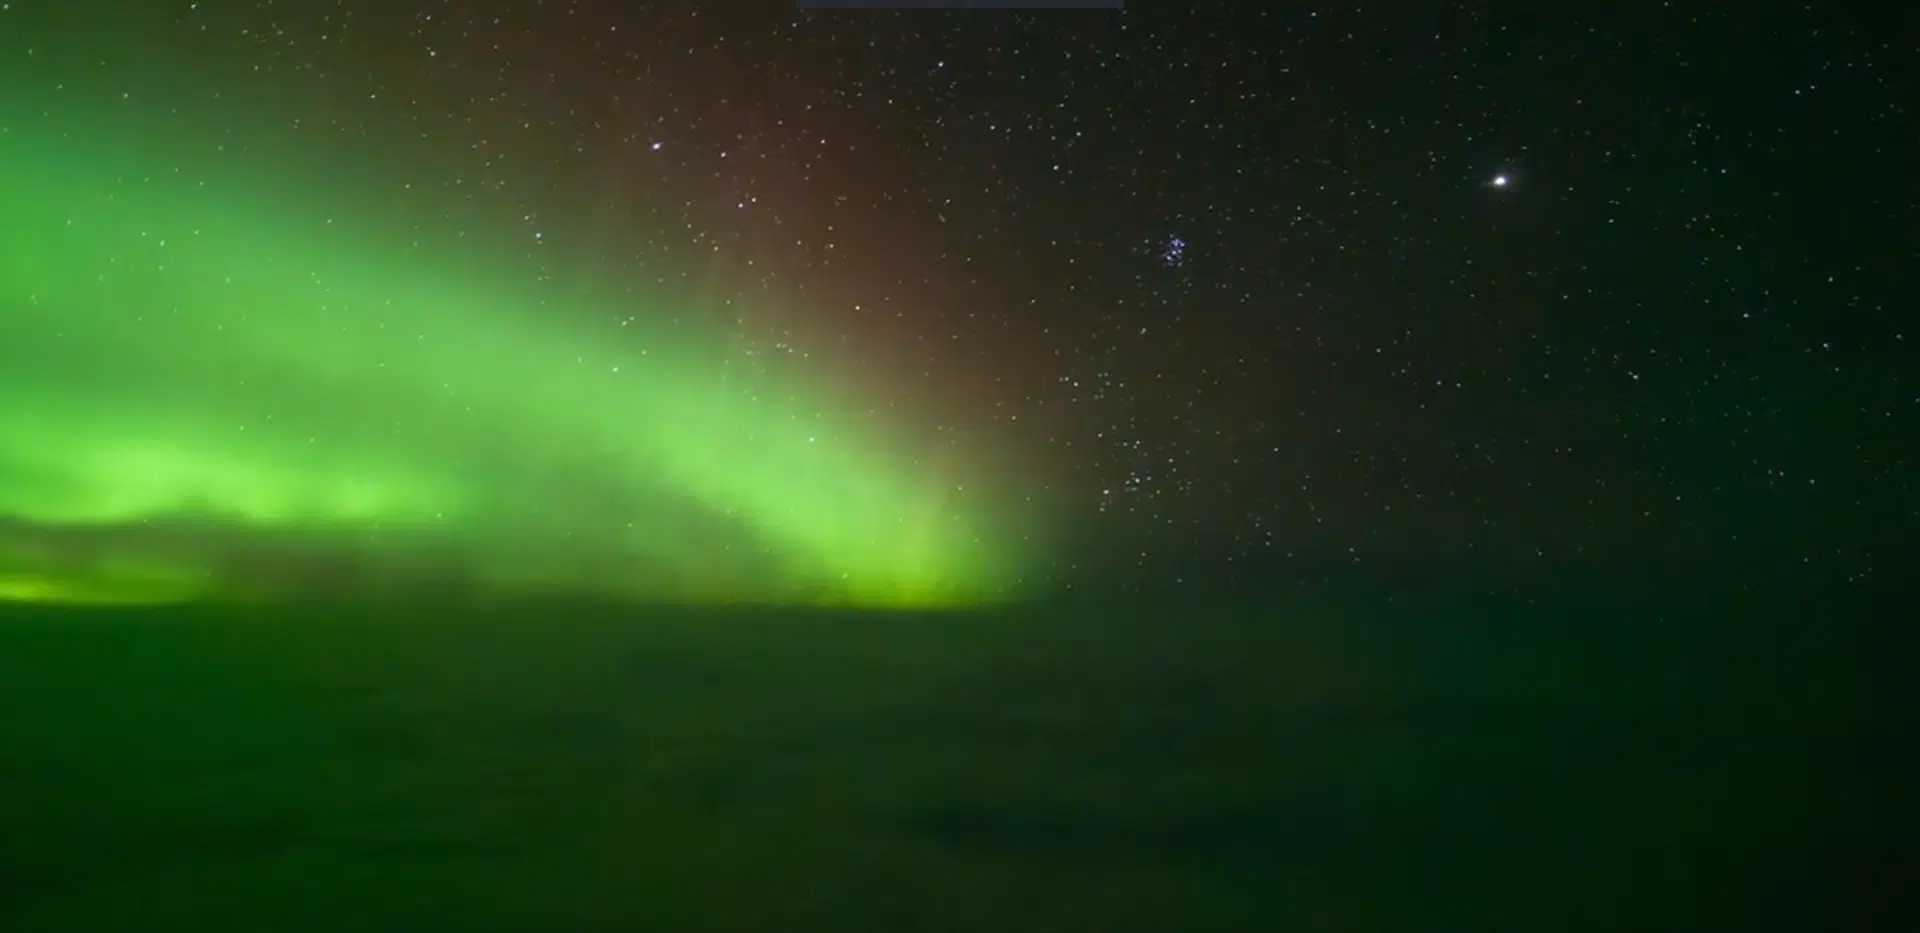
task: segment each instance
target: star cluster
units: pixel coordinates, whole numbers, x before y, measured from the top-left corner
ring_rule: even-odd
[[[0,69],[17,94],[0,130],[52,109],[180,140],[263,174],[296,151],[343,203],[372,204],[411,256],[505,270],[547,314],[589,327],[582,292],[691,295],[682,304],[603,312],[609,351],[640,353],[622,331],[724,333],[732,363],[776,384],[799,369],[836,374],[875,415],[911,419],[947,457],[1026,482],[1017,500],[1047,537],[1043,578],[1060,586],[1310,576],[1334,567],[1488,567],[1506,575],[1579,561],[1681,566],[1698,575],[1786,571],[1854,581],[1886,577],[1890,546],[1914,533],[1912,327],[1897,299],[1914,192],[1885,182],[1908,173],[1912,114],[1893,75],[1894,36],[1811,9],[1494,14],[1456,3],[1418,9],[1280,5],[1227,17],[1142,8],[1065,14],[795,11],[789,7],[557,2],[128,3],[106,28],[18,0],[0,7]]]

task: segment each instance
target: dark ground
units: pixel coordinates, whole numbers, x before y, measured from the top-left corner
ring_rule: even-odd
[[[1697,600],[1681,615],[1570,597],[1554,607],[1524,601],[1351,602],[1324,595],[1215,606],[1167,605],[901,617],[822,613],[626,612],[561,605],[463,612],[338,606],[279,613],[7,610],[0,614],[0,930],[486,933],[940,931],[1103,933],[1241,931],[1617,931],[1909,929],[1904,879],[1916,879],[1893,647],[1832,604]]]

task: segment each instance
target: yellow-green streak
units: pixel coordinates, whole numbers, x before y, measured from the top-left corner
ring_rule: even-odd
[[[45,598],[85,590],[155,594],[270,589],[283,583],[246,556],[256,542],[353,557],[366,567],[453,566],[488,587],[559,587],[651,599],[913,606],[967,604],[1008,597],[1031,562],[1020,532],[973,494],[965,461],[934,463],[816,375],[775,374],[722,352],[725,340],[651,324],[678,308],[575,290],[566,302],[480,257],[416,251],[380,217],[377,191],[297,193],[296,175],[271,183],[168,154],[160,144],[15,120],[0,139],[0,542],[0,597]],[[103,588],[112,564],[146,567],[134,585]]]

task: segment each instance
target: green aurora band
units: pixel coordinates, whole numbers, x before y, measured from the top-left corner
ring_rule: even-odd
[[[16,120],[1,133],[0,236],[0,599],[149,601],[282,595],[454,579],[485,591],[557,590],[645,600],[913,607],[975,605],[1009,597],[1033,562],[1027,535],[954,457],[926,456],[835,388],[826,374],[771,371],[728,352],[723,328],[702,335],[646,323],[667,317],[659,302],[575,294],[570,308],[478,254],[414,249],[371,209],[358,217],[260,164],[211,165],[144,135],[70,129],[34,133]]]

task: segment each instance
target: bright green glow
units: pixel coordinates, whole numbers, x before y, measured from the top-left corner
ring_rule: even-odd
[[[355,554],[364,566],[394,568],[414,559],[454,565],[486,585],[579,588],[643,598],[910,606],[982,602],[1004,595],[1029,563],[1014,530],[997,523],[946,464],[915,463],[905,444],[828,392],[819,376],[775,375],[723,346],[651,325],[660,309],[581,297],[570,308],[473,258],[465,270],[381,233],[376,210],[314,209],[278,193],[294,183],[253,184],[86,133],[30,135],[15,123],[0,143],[0,544],[0,596],[84,591],[199,593],[275,585],[248,555],[258,540]],[[100,587],[113,562],[142,568],[139,586]]]

